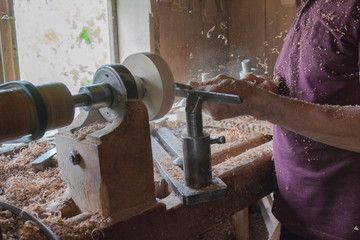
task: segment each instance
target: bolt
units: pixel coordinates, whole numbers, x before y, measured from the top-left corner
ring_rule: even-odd
[[[70,152],[68,156],[70,161],[73,165],[79,165],[80,163],[81,157],[78,151],[74,150],[75,151]]]
[[[226,140],[224,136],[220,136],[220,137],[210,139],[210,144],[223,144],[227,141]]]

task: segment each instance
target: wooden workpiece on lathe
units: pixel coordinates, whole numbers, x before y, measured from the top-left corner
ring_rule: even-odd
[[[72,122],[74,115],[74,104],[71,93],[69,91],[66,86],[60,83],[54,83],[54,84],[38,85],[37,89],[45,106],[44,112],[39,110],[36,102],[25,90],[20,88],[8,89],[0,89],[0,141],[4,141],[19,138],[26,135],[35,133],[38,128],[44,128],[44,130],[51,130],[68,125]],[[42,118],[41,124],[44,126],[39,126],[40,124],[39,118]]]

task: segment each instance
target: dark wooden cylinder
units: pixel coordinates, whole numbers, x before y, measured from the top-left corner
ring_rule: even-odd
[[[31,134],[35,128],[37,123],[36,118],[36,114],[35,107],[30,99],[27,94],[20,89],[10,90],[12,89],[7,89],[3,90],[0,90],[0,141],[5,141],[7,140],[19,138],[25,135]]]
[[[51,83],[37,86],[38,99],[42,100],[44,106],[42,108],[38,108],[37,103],[29,92],[21,88],[9,88],[0,90],[0,142],[20,138],[38,131],[39,127],[44,130],[50,130],[66,126],[70,124],[74,117],[74,102],[71,94],[65,85],[61,83]],[[41,137],[41,134],[35,137]]]

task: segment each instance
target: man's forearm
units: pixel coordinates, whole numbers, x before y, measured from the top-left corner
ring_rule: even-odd
[[[253,112],[254,116],[261,119],[267,120],[284,128],[314,140],[336,147],[356,152],[360,152],[360,107],[356,106],[333,106],[313,104],[293,99],[283,97],[264,91],[258,99],[257,106]]]

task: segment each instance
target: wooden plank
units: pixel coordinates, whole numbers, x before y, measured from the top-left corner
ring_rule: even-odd
[[[160,32],[159,23],[160,19],[159,14],[149,14],[150,30],[150,50],[155,53],[160,54]]]
[[[280,239],[281,225],[280,223],[279,223],[276,228],[272,235],[271,235],[269,239],[272,240],[278,240]]]
[[[297,7],[299,5],[299,1],[297,0],[281,0],[281,4],[286,7]]]
[[[272,235],[273,235],[279,223],[278,221],[272,213],[271,211],[272,207],[272,201],[273,203],[272,197],[273,196],[269,195],[260,200],[258,203],[259,206],[268,232],[270,237]]]
[[[266,1],[266,40],[267,44],[266,49],[266,54],[267,64],[269,67],[269,78],[272,78],[273,74],[273,69],[275,65],[278,56],[283,44],[283,41],[295,17],[297,10],[296,6],[291,8],[283,6],[281,0],[274,0],[272,1]]]
[[[4,74],[3,65],[4,64],[3,59],[2,49],[1,46],[2,46],[1,41],[1,36],[0,39],[0,84],[5,82],[5,78]]]
[[[288,0],[280,0],[268,1],[264,0],[242,1],[233,0],[229,2],[229,10],[230,22],[229,27],[230,55],[230,61],[228,65],[233,76],[237,78],[240,69],[240,60],[247,58],[251,60],[253,67],[259,68],[258,74],[266,74],[270,80],[273,76],[273,70],[278,54],[282,47],[283,41],[297,11],[298,1]]]
[[[231,222],[235,229],[235,234],[236,240],[249,240],[249,218],[248,207],[247,207],[242,210],[238,212],[231,216]]]
[[[119,41],[118,30],[118,26],[117,5],[117,0],[108,0],[108,5],[107,3],[108,9],[108,15],[109,29],[110,39],[109,37],[110,42],[110,46],[111,62],[114,63],[119,63],[120,61]]]
[[[185,83],[189,80],[199,76],[199,72],[226,73],[234,77],[238,77],[238,72],[241,70],[240,61],[248,57],[252,62],[253,66],[259,69],[258,74],[268,73],[268,78],[272,78],[273,70],[278,53],[281,49],[284,37],[292,22],[297,10],[296,7],[286,7],[281,5],[281,0],[268,1],[264,0],[243,1],[231,0],[226,2],[227,6],[226,10],[227,14],[217,17],[214,23],[203,23],[201,14],[200,12],[172,11],[172,3],[165,2],[161,2],[160,12],[151,17],[151,50],[161,54],[169,64],[174,74],[176,81]],[[224,34],[228,41],[229,45],[225,47],[224,42],[221,38],[217,38],[220,34]],[[215,31],[210,33],[210,38],[206,38],[206,33],[215,25]],[[219,26],[221,21],[225,21],[225,25],[226,29],[221,30]],[[218,69],[221,64],[228,68],[226,70]]]
[[[269,140],[262,135],[257,135],[246,141],[236,142],[231,146],[228,148],[216,153],[212,154],[212,165],[215,165],[220,163],[226,159],[232,157],[234,157],[248,150],[263,144]]]
[[[178,157],[182,157],[183,153],[182,145],[182,141],[172,133],[169,129],[165,128],[159,128],[157,132],[161,139],[168,147],[174,155],[177,155]]]
[[[240,64],[241,60],[248,58],[252,61],[254,67],[259,68],[259,74],[264,72],[262,68],[255,66],[258,62],[257,58],[263,59],[265,56],[265,46],[264,44],[266,40],[265,26],[265,0],[254,0],[248,1],[230,0],[228,3],[229,15],[230,17],[229,22],[230,62],[228,65],[230,72],[233,77],[239,77],[238,73],[241,69]]]
[[[8,81],[19,80],[20,78],[18,58],[17,51],[16,34],[15,27],[15,22],[13,6],[13,0],[0,0],[0,33],[2,53],[2,59],[4,82]]]
[[[167,62],[172,70],[176,81],[186,83],[191,79],[199,77],[199,72],[212,72],[214,76],[224,70],[218,66],[225,65],[228,59],[228,47],[225,43],[225,37],[227,40],[227,30],[219,27],[221,22],[226,20],[228,16],[219,14],[212,23],[203,23],[202,12],[184,11],[186,10],[176,11],[172,8],[173,3],[164,2],[160,2],[160,12],[150,18],[151,25],[150,29],[151,43],[151,50],[160,53]],[[215,25],[215,29],[207,37],[207,32]],[[224,40],[220,35],[223,34]]]

